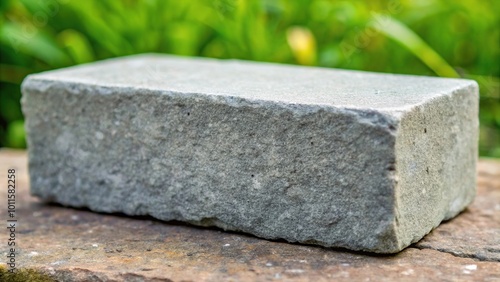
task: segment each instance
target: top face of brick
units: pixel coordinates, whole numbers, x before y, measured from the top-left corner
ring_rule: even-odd
[[[192,58],[153,54],[145,54],[114,59],[32,75],[25,82],[25,87],[34,80],[84,84],[100,87],[113,87],[158,90],[167,93],[199,94],[236,97],[251,100],[281,102],[289,104],[316,105],[396,111],[404,110],[439,96],[448,95],[461,88],[476,87],[476,82],[469,80],[403,75],[384,74],[310,67],[305,67],[231,60],[222,60],[202,58]]]

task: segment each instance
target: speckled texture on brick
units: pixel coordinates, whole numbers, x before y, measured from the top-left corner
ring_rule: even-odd
[[[176,220],[250,233],[260,237],[383,253],[397,252],[420,239],[442,221],[456,215],[472,201],[475,193],[475,174],[478,128],[478,92],[476,83],[468,80],[392,75],[257,63],[184,58],[159,55],[143,55],[117,59],[29,76],[23,84],[23,108],[28,136],[31,193],[46,201],[103,212],[121,212],[131,215],[149,215],[164,220]]]

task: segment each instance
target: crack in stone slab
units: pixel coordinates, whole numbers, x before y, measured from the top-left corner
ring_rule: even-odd
[[[417,245],[413,245],[415,246],[411,246],[408,248],[413,248],[421,250],[426,249],[449,254],[459,258],[467,258],[485,262],[500,262],[500,258],[494,258],[486,257],[482,255],[453,251],[449,249],[443,248],[438,248],[427,246]]]

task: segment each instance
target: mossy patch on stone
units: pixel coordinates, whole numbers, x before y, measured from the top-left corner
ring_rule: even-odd
[[[17,269],[14,273],[10,273],[4,266],[0,266],[0,281],[17,282],[24,282],[28,281],[33,282],[54,282],[54,279],[48,275],[33,269]]]

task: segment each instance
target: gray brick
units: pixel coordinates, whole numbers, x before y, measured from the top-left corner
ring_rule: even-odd
[[[22,102],[28,140],[31,192],[45,201],[76,207],[87,207],[96,212],[120,212],[130,215],[150,215],[161,220],[177,220],[249,233],[260,237],[382,253],[394,253],[417,241],[443,221],[454,217],[473,200],[475,192],[478,128],[478,90],[476,82],[468,80],[396,75],[236,61],[177,57],[151,54],[121,58],[32,75],[24,81]]]

